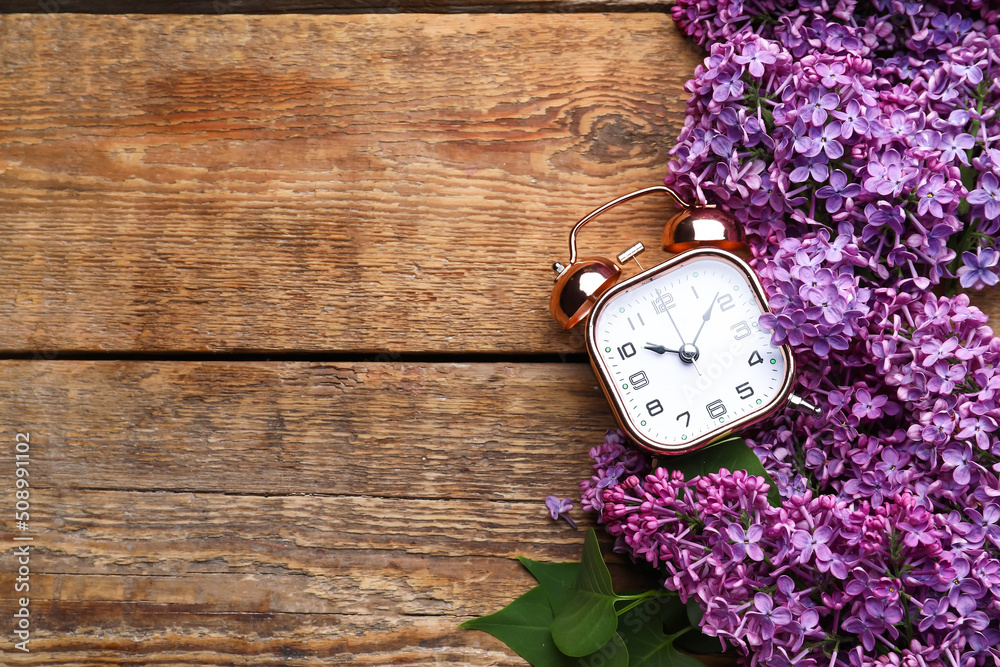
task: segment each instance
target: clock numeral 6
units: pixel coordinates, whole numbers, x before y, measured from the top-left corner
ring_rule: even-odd
[[[647,411],[651,417],[658,415],[664,411],[664,409],[658,399],[654,399],[654,400],[646,404]]]
[[[717,419],[724,415],[728,411],[721,400],[716,400],[706,405],[708,413],[712,419]]]
[[[640,389],[645,387],[650,383],[644,371],[640,371],[628,377],[628,381],[633,389]]]
[[[751,335],[751,331],[745,320],[741,321],[731,327],[731,329],[734,333],[735,340],[740,340]]]
[[[754,391],[749,382],[745,382],[735,387],[738,394],[741,399],[747,399],[754,395]]]
[[[633,344],[629,342],[617,348],[618,352],[622,360],[629,358],[633,356],[637,353],[636,349]]]

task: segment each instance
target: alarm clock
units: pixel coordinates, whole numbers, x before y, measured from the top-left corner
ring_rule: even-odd
[[[594,372],[622,430],[638,445],[656,454],[680,454],[711,444],[791,403],[816,413],[820,410],[792,394],[796,365],[789,345],[772,345],[770,333],[757,324],[761,315],[769,310],[766,293],[748,261],[749,249],[741,240],[738,221],[728,212],[713,206],[691,206],[667,186],[655,186],[627,194],[596,209],[577,222],[570,233],[570,263],[555,263],[556,278],[549,309],[558,323],[567,331],[586,319],[586,347]],[[600,257],[577,258],[576,235],[585,224],[621,203],[653,193],[668,194],[682,209],[665,226],[662,247],[674,256],[659,265],[644,270],[637,257],[646,248],[639,242],[618,256],[618,263]],[[641,272],[619,283],[623,264],[634,260]]]

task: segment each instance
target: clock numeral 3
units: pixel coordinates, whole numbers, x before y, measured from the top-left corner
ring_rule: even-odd
[[[708,413],[712,419],[717,419],[724,415],[728,411],[721,400],[716,400],[706,405]]]
[[[734,333],[735,340],[740,340],[751,335],[751,331],[745,320],[741,321],[731,327],[731,329]]]
[[[629,342],[620,347],[616,348],[622,360],[629,358],[633,356],[637,353],[636,349],[633,344]]]
[[[654,400],[646,404],[647,411],[651,417],[658,415],[664,411],[664,409],[658,399],[654,399]]]
[[[754,391],[748,382],[746,382],[736,386],[735,388],[740,398],[745,400],[749,398],[754,395]]]
[[[687,411],[680,413],[677,417],[677,422],[682,418],[686,418],[685,428],[689,427],[691,414]]]
[[[633,389],[640,389],[645,387],[650,383],[644,371],[641,371],[630,376],[629,375],[628,381]]]
[[[735,307],[735,303],[734,305],[732,295],[728,294],[724,294],[719,297],[718,301],[721,312],[725,312]]]
[[[763,363],[763,359],[758,351],[753,351],[749,359],[749,365],[752,366]]]

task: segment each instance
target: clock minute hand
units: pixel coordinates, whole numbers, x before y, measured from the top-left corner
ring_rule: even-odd
[[[713,298],[707,310],[703,315],[703,321],[698,330],[693,340],[692,339],[692,344],[696,343],[705,325],[711,317],[715,303],[719,296],[720,292],[716,292],[718,293]]]

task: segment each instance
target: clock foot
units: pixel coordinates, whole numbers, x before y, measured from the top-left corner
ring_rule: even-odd
[[[819,416],[823,411],[818,407],[813,405],[795,394],[789,394],[788,403],[793,407]]]

